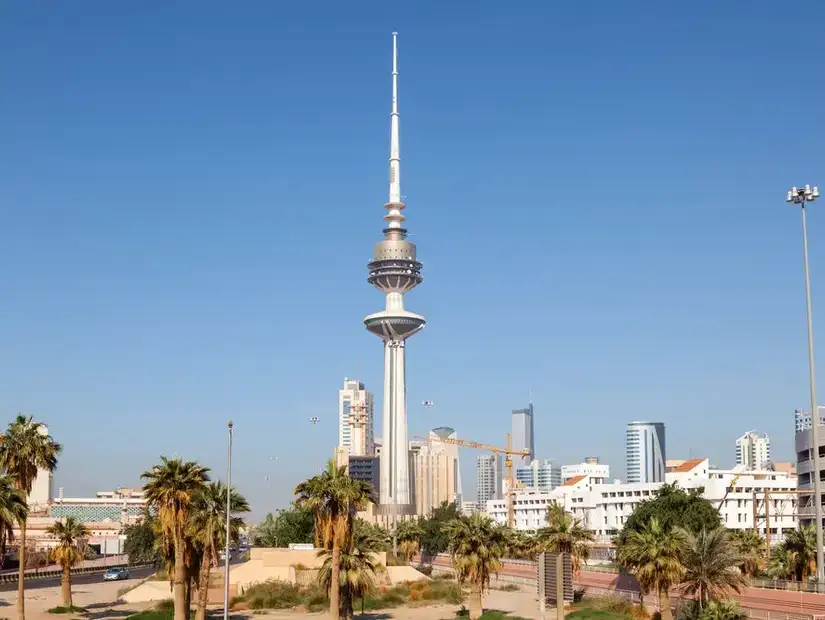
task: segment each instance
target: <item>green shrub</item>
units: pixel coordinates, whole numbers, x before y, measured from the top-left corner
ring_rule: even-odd
[[[86,609],[75,606],[57,606],[47,610],[48,613],[55,614],[80,613],[84,613]]]
[[[416,568],[419,572],[427,576],[431,576],[433,571],[433,567],[430,565],[418,565]]]
[[[585,593],[585,589],[575,589],[573,595],[573,603],[579,603],[583,600]]]
[[[174,611],[174,600],[170,598],[171,599],[166,599],[159,601],[154,605],[154,609],[158,611]]]
[[[301,589],[298,585],[278,580],[268,580],[261,583],[254,584],[247,589],[242,597],[252,610],[267,609],[285,609],[294,607],[303,603],[304,597]]]
[[[634,605],[630,600],[618,594],[609,594],[597,597],[594,597],[591,604],[591,608],[596,610],[619,613],[628,615],[632,612]]]
[[[440,573],[435,576],[434,579],[439,580],[455,580],[455,576],[453,573],[449,572],[450,573]]]
[[[508,592],[514,592],[519,591],[522,589],[516,584],[512,583],[508,583],[503,585],[499,588],[501,591]]]

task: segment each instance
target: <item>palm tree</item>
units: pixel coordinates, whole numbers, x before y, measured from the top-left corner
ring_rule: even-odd
[[[369,502],[374,500],[374,489],[370,483],[354,479],[347,475],[345,466],[338,467],[334,460],[330,460],[325,471],[321,475],[308,479],[297,486],[295,490],[297,505],[311,508],[316,517],[316,532],[320,532],[324,548],[331,551],[330,568],[330,607],[333,620],[338,620],[340,612],[340,587],[335,587],[335,583],[340,585],[341,549],[351,531],[351,521],[357,511],[365,509]]]
[[[563,507],[553,502],[548,508],[547,517],[548,525],[537,532],[537,537],[541,546],[547,551],[570,554],[574,574],[578,574],[583,563],[587,561],[594,536],[593,532],[584,528],[580,520],[576,519],[573,515],[564,511]]]
[[[73,605],[71,585],[71,569],[84,559],[84,550],[86,543],[86,539],[90,536],[90,532],[86,526],[72,517],[67,517],[62,521],[58,521],[46,529],[47,533],[57,539],[58,545],[51,550],[51,557],[63,570],[61,583],[63,606],[72,609]]]
[[[56,469],[58,456],[63,448],[48,433],[47,427],[30,416],[19,415],[8,426],[5,434],[0,436],[0,465],[12,478],[16,486],[22,491],[26,502],[39,469],[51,473]],[[26,520],[22,519],[18,523],[20,530],[19,557],[18,598],[17,608],[19,620],[25,620],[25,578]]]
[[[0,554],[5,555],[7,543],[14,541],[14,526],[26,521],[28,514],[28,509],[25,495],[21,489],[17,487],[13,477],[4,474],[0,476]]]
[[[420,550],[420,541],[423,534],[423,530],[417,520],[407,520],[399,523],[396,532],[399,553],[404,560],[409,564],[414,556],[418,554]]]
[[[701,620],[746,620],[748,616],[739,606],[736,601],[724,601],[710,600],[701,615]]]
[[[728,598],[730,591],[740,592],[747,582],[746,578],[738,568],[742,560],[725,529],[720,527],[713,530],[703,530],[695,535],[683,530],[679,534],[685,541],[682,557],[682,563],[685,568],[685,573],[682,579],[681,587],[684,593],[697,598],[700,611],[711,600],[719,600]]]
[[[666,531],[656,518],[652,518],[639,530],[634,530],[630,532],[624,542],[617,550],[617,559],[621,565],[635,574],[644,592],[657,591],[659,595],[660,612],[663,620],[672,620],[669,593],[670,587],[681,582],[686,570],[679,560],[686,543],[682,530]]]
[[[784,580],[796,580],[796,574],[797,554],[787,546],[787,541],[784,541],[773,548],[766,569],[767,574],[773,579]]]
[[[364,604],[364,597],[375,588],[377,567],[375,560],[376,554],[387,546],[387,537],[378,533],[376,528],[370,527],[360,519],[350,520],[351,531],[341,549],[340,560],[339,587],[341,594],[339,605],[341,614],[346,618],[353,618],[353,602],[356,597],[361,598],[362,615]],[[318,583],[329,592],[332,586],[332,553],[325,549],[319,552],[319,557],[326,557],[318,574]]]
[[[793,553],[794,559],[793,570],[794,578],[799,581],[807,581],[810,575],[816,573],[816,545],[815,530],[813,524],[801,527],[789,533],[785,539],[784,544],[789,551]]]
[[[485,587],[489,587],[490,577],[501,569],[501,559],[506,551],[507,539],[505,528],[494,523],[491,518],[477,513],[467,516],[461,516],[446,523],[443,528],[449,539],[449,552],[460,583],[470,583],[469,606],[469,620],[476,620],[481,617],[483,605],[482,598]]]
[[[193,461],[184,461],[178,458],[170,460],[162,456],[161,463],[143,473],[141,477],[147,480],[143,488],[147,503],[155,508],[167,550],[171,547],[173,551],[174,565],[173,589],[174,593],[174,620],[188,620],[190,614],[187,608],[187,548],[191,543],[186,535],[194,500],[209,480],[208,469]]]
[[[750,529],[744,530],[729,530],[729,537],[737,551],[741,559],[740,568],[743,574],[752,577],[757,576],[765,561],[765,539],[757,532]]]
[[[208,600],[208,587],[211,567],[219,564],[219,550],[226,547],[226,516],[227,488],[221,481],[215,481],[207,484],[196,494],[192,505],[189,526],[189,536],[201,550],[201,559],[198,578],[198,596],[196,620],[205,620]],[[236,514],[249,512],[250,508],[248,502],[236,489],[232,488],[230,492],[230,512]],[[233,516],[230,521],[230,539],[238,542],[244,521],[241,517]]]

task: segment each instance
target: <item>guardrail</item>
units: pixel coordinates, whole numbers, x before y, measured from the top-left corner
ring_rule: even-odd
[[[83,567],[71,569],[71,575],[81,574],[104,573],[113,568],[124,568],[128,569],[150,567],[152,564],[145,563],[132,565],[124,564],[117,564],[105,566]],[[41,579],[58,578],[62,577],[63,573],[63,569],[52,569],[36,572],[27,572],[25,576],[25,581]],[[0,575],[0,584],[16,582],[19,580],[19,573],[9,573]]]

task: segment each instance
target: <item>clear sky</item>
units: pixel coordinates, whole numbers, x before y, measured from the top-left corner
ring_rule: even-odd
[[[4,2],[0,31],[3,62],[0,125],[0,408],[9,419],[20,410],[44,419],[65,447],[56,482],[73,496],[130,484],[162,454],[196,458],[221,471],[225,464],[225,420],[237,422],[234,478],[259,514],[288,503],[293,485],[331,454],[337,438],[337,392],[345,376],[359,376],[381,396],[381,343],[363,329],[362,318],[382,308],[383,297],[364,281],[372,244],[380,239],[387,181],[392,30],[399,30],[402,183],[410,230],[424,264],[425,283],[408,296],[407,307],[426,316],[430,325],[408,345],[409,434],[448,424],[468,439],[502,443],[514,409],[534,400],[538,455],[572,463],[595,453],[624,476],[624,425],[635,418],[666,422],[668,457],[708,456],[721,465],[733,464],[735,437],[750,429],[770,433],[777,460],[793,457],[793,410],[808,402],[803,279],[799,213],[782,202],[788,185],[825,182],[822,67],[825,6],[819,2],[776,3],[530,2],[45,2]],[[825,336],[825,200],[810,211],[815,327]],[[473,496],[476,452],[463,451],[464,484]],[[309,416],[322,418],[313,435]]]

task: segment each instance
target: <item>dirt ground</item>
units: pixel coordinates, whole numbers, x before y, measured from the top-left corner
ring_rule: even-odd
[[[65,615],[57,616],[47,613],[47,609],[60,605],[60,587],[34,589],[26,593],[27,620],[87,618],[92,620],[125,618],[132,614],[152,607],[153,603],[137,604],[117,604],[118,591],[125,587],[137,585],[141,580],[130,580],[118,582],[103,582],[87,585],[80,585],[73,588],[74,604],[87,610],[87,614],[75,616]],[[460,605],[441,605],[398,608],[368,613],[363,616],[364,620],[454,620]],[[496,609],[526,618],[539,620],[535,594],[527,592],[506,592],[493,590],[485,596],[484,609]],[[258,612],[231,612],[232,620],[294,620],[299,617],[326,618],[326,613],[311,614],[288,611]],[[14,619],[16,612],[16,592],[0,593],[0,618]],[[215,609],[211,614],[213,618],[222,617],[222,610]],[[547,618],[554,617],[548,611]]]

